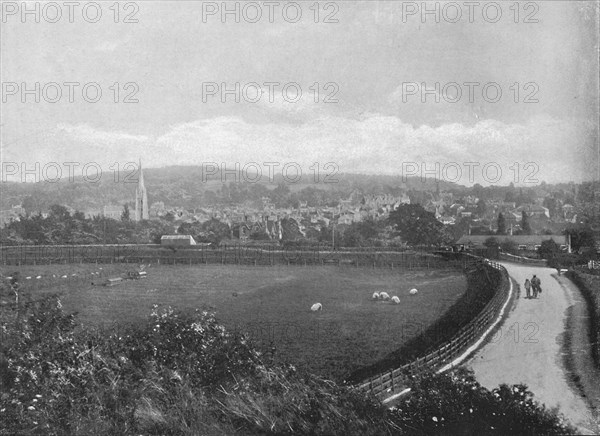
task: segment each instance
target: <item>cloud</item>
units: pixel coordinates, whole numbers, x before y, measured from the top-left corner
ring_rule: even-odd
[[[415,127],[394,116],[369,113],[358,119],[336,116],[323,116],[295,124],[279,122],[254,123],[237,116],[226,116],[203,119],[171,126],[158,137],[97,129],[87,124],[59,124],[53,133],[35,144],[29,155],[52,161],[93,161],[105,166],[118,162],[135,162],[141,157],[145,167],[159,167],[171,165],[197,165],[213,162],[233,168],[236,162],[243,166],[255,162],[262,166],[268,162],[277,162],[279,167],[292,162],[299,164],[304,174],[309,174],[311,165],[318,163],[321,169],[329,162],[335,163],[341,172],[352,173],[400,175],[408,173],[441,178],[463,184],[522,184],[545,181],[552,182],[589,179],[595,172],[589,170],[590,162],[596,162],[595,149],[585,146],[594,134],[594,125],[582,121],[557,119],[541,115],[523,124],[509,124],[493,120],[482,120],[473,125],[454,123],[433,127],[425,125]],[[5,161],[27,161],[23,148],[11,148]],[[460,169],[461,177],[457,178],[456,167]],[[430,173],[437,168],[437,174]]]
[[[105,40],[99,44],[94,47],[94,50],[102,52],[112,52],[116,50],[119,46],[119,42]]]
[[[206,162],[244,163],[253,162],[298,162],[304,169],[315,163],[335,162],[343,172],[399,174],[408,161],[432,169],[437,162],[442,167],[450,163],[457,164],[465,171],[461,183],[523,183],[525,177],[524,166],[529,163],[530,179],[551,181],[580,180],[585,178],[582,168],[585,158],[580,151],[573,152],[573,145],[581,142],[591,130],[575,120],[560,120],[547,117],[539,117],[524,124],[508,124],[492,120],[481,121],[472,126],[455,123],[434,127],[426,126],[414,127],[393,116],[371,114],[359,120],[331,116],[314,119],[302,124],[251,124],[238,117],[219,117],[176,126],[157,139],[157,148],[171,152],[175,161],[199,164]],[[469,181],[468,173],[469,163],[479,164],[473,181]],[[499,168],[503,175],[496,181],[495,168]],[[488,174],[484,174],[481,170],[487,163],[490,168]]]

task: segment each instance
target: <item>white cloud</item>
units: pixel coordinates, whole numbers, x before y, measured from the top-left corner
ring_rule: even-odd
[[[561,120],[540,116],[524,124],[507,124],[492,120],[481,121],[471,127],[456,123],[434,127],[426,126],[414,127],[396,117],[370,113],[357,120],[335,116],[316,118],[301,124],[271,123],[251,123],[239,117],[218,117],[175,125],[158,137],[100,130],[86,124],[75,125],[59,124],[52,135],[48,135],[34,146],[36,159],[63,162],[75,160],[97,162],[104,167],[113,163],[136,162],[140,157],[145,167],[160,167],[170,165],[199,165],[210,162],[225,163],[229,169],[236,164],[278,162],[281,168],[285,163],[296,162],[308,174],[311,166],[317,161],[322,169],[327,162],[337,163],[340,172],[401,175],[407,163],[414,163],[426,170],[452,163],[457,164],[463,173],[459,183],[506,184],[512,181],[519,185],[528,174],[535,180],[547,182],[573,180],[577,181],[588,178],[584,168],[595,159],[595,151],[582,146],[593,132],[593,126],[574,120]],[[24,148],[9,149],[6,161],[27,161]],[[502,177],[496,183],[494,167],[489,170],[487,182],[482,172],[483,166],[490,163],[501,169]],[[474,181],[468,178],[468,162],[477,162]],[[445,174],[453,181],[455,172]],[[533,162],[526,172],[525,164]]]

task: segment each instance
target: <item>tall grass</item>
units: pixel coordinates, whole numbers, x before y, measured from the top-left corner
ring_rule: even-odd
[[[509,434],[529,434],[538,433],[565,434],[573,431],[555,415],[531,401],[531,394],[509,394],[506,387],[497,395],[481,387],[468,375],[427,376],[415,384],[414,394],[394,411],[389,411],[374,398],[287,365],[273,365],[256,350],[243,333],[228,333],[211,312],[202,311],[184,314],[168,308],[154,307],[144,324],[117,330],[77,328],[77,316],[63,313],[59,298],[51,296],[34,302],[21,295],[19,304],[12,304],[20,286],[0,278],[0,323],[3,339],[0,348],[0,434],[87,435],[198,435],[315,434],[332,435],[445,434],[458,423],[485,433]],[[468,420],[461,418],[471,408]]]

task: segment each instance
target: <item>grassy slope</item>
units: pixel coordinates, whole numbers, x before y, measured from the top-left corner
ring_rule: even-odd
[[[590,324],[591,322],[590,330],[591,340],[595,345],[592,351],[592,356],[597,367],[600,367],[600,276],[597,275],[587,274],[577,271],[569,271],[567,275],[579,288],[584,296],[586,303],[589,307],[591,317]]]
[[[270,352],[272,341],[275,346],[275,360],[288,362],[328,377],[342,379],[351,372],[375,362],[424,331],[465,293],[466,279],[456,272],[416,270],[402,273],[398,270],[343,267],[258,267],[203,265],[199,266],[153,266],[148,269],[149,279],[128,282],[112,287],[91,286],[88,282],[67,284],[54,280],[60,285],[33,292],[61,292],[64,309],[79,312],[82,323],[100,325],[115,322],[137,322],[145,319],[154,304],[169,305],[183,309],[204,307],[214,309],[226,328],[249,331],[258,348]],[[22,275],[64,274],[71,265],[60,266],[14,267],[8,271],[22,269]],[[401,298],[401,305],[371,301],[371,294],[376,291],[386,291]],[[95,265],[74,266],[77,275],[95,269]],[[316,302],[323,303],[323,312],[311,313],[310,306]],[[118,272],[128,270],[127,265],[103,266]],[[407,292],[413,287],[419,288],[419,295],[411,296]],[[32,280],[27,285],[39,284]]]

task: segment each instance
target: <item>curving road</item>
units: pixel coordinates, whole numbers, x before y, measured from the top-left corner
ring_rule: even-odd
[[[512,384],[523,383],[535,394],[535,398],[550,408],[558,406],[567,419],[583,433],[592,434],[600,434],[600,424],[597,413],[582,396],[572,381],[564,360],[573,354],[565,352],[565,338],[570,337],[566,330],[567,322],[586,322],[573,309],[577,306],[581,311],[582,299],[577,289],[567,284],[568,280],[562,277],[557,278],[555,269],[507,263],[503,263],[510,275],[521,287],[520,295],[498,331],[491,340],[476,353],[467,365],[474,370],[477,380],[484,386],[491,389],[502,383]],[[538,299],[526,299],[523,284],[526,278],[531,278],[534,273],[540,278],[543,291]],[[570,339],[571,348],[576,345],[578,350],[583,350],[578,357],[586,361],[590,358],[584,343],[587,339],[578,338],[574,341]],[[591,398],[592,404],[600,398]]]

